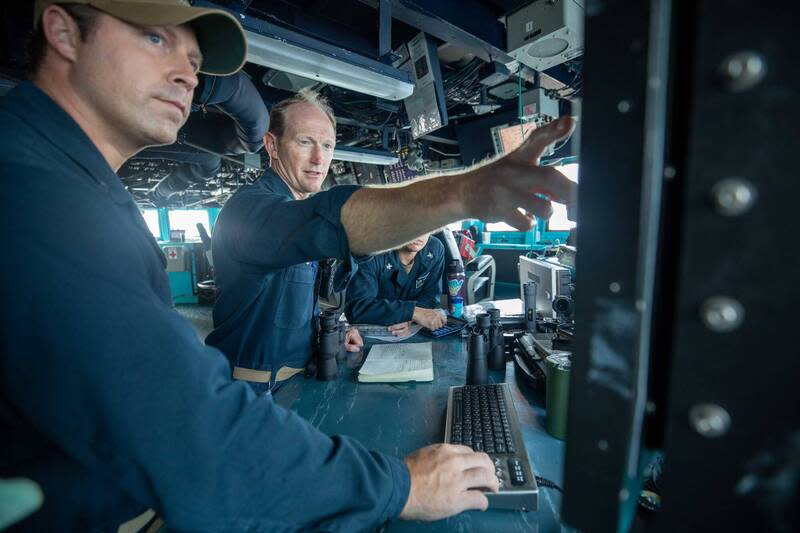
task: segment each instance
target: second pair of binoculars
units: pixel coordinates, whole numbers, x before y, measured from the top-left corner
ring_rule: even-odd
[[[471,332],[468,347],[469,356],[467,378],[467,384],[483,384],[488,382],[488,370],[500,371],[504,370],[506,365],[503,329],[500,320],[500,309],[490,309],[487,313],[483,313],[476,316],[476,323]]]
[[[346,324],[337,320],[336,314],[330,311],[325,311],[320,314],[319,321],[318,344],[316,352],[316,366],[315,371],[317,379],[324,381],[329,381],[335,379],[338,373],[338,362],[346,359],[347,355],[345,344]]]

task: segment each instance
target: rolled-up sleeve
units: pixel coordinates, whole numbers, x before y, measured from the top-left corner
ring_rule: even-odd
[[[326,258],[350,259],[349,243],[340,218],[342,206],[359,187],[355,186],[338,186],[303,200],[287,200],[279,195],[256,190],[243,194],[234,195],[228,202],[219,217],[224,217],[224,224],[220,224],[219,229],[225,233],[217,240],[225,243],[228,252],[235,260],[269,269],[282,268],[303,262]]]

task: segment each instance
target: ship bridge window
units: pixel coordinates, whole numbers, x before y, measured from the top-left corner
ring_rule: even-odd
[[[146,223],[148,228],[153,235],[155,239],[160,239],[161,235],[160,231],[158,211],[155,209],[144,209],[140,211]]]
[[[170,230],[184,230],[186,241],[200,241],[200,236],[197,227],[198,222],[203,225],[210,236],[211,232],[208,212],[204,209],[177,209],[169,211],[169,222]]]
[[[568,231],[576,226],[576,222],[568,220],[567,215],[567,207],[563,204],[553,203],[553,213],[548,222],[547,227],[548,231]],[[579,166],[576,162],[555,167],[560,171],[569,179],[577,184],[578,181],[578,172]]]

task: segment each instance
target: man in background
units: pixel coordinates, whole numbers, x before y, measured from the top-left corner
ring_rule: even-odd
[[[441,280],[444,269],[444,247],[438,239],[430,239],[430,234],[426,233],[396,250],[380,254],[361,264],[347,290],[345,301],[346,314],[350,323],[363,323],[387,325],[392,333],[399,336],[407,333],[412,322],[432,330],[442,327],[446,322],[445,314],[440,307]]]
[[[330,106],[315,92],[304,90],[293,97],[276,104],[270,112],[270,128],[263,141],[270,158],[270,167],[256,184],[242,186],[226,203],[218,217],[212,241],[216,284],[219,290],[213,313],[214,329],[206,339],[206,343],[221,350],[231,361],[234,378],[246,381],[258,392],[263,392],[303,371],[315,348],[319,312],[317,278],[318,262],[298,256],[304,244],[312,242],[317,231],[308,208],[303,201],[319,191],[328,172],[336,140],[336,121]],[[337,272],[336,289],[344,288],[354,267],[354,261],[351,256]],[[346,332],[345,344],[346,350],[358,352],[364,344],[356,329]],[[278,205],[283,213],[281,219],[268,227],[261,224]]]

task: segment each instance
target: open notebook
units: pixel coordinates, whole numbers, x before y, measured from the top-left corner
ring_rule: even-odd
[[[433,381],[432,342],[425,343],[381,344],[372,346],[366,360],[359,371],[358,382],[392,382]]]

